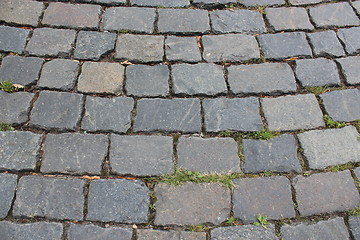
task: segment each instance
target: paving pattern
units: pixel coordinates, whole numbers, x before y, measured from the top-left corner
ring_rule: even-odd
[[[360,1],[285,0],[0,0],[0,80],[24,86],[13,93],[0,91],[0,123],[13,125],[12,131],[0,131],[0,239],[7,240],[55,239],[60,240],[92,239],[151,240],[236,240],[248,239],[295,240],[307,239],[360,240]]]

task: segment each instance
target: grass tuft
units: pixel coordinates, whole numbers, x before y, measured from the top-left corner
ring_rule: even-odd
[[[10,81],[1,81],[0,84],[0,90],[10,93],[11,93],[15,92],[16,88]]]
[[[348,211],[348,215],[355,216],[360,216],[360,206],[354,209],[352,209]]]
[[[12,126],[11,124],[7,124],[7,123],[0,122],[0,131],[13,131],[15,130]]]
[[[350,163],[352,162],[341,165],[331,166],[325,169],[332,172],[337,172],[346,170],[351,169],[355,167],[355,163]]]
[[[210,230],[211,229],[203,224],[198,224],[200,225],[190,225],[186,227],[186,231],[187,230],[195,232],[206,232]]]
[[[235,139],[236,140],[240,140],[244,138],[248,138],[262,140],[268,140],[281,134],[279,133],[281,132],[276,132],[270,131],[266,129],[266,130],[259,131],[255,132],[243,132],[243,133],[228,131],[223,131],[219,133],[219,136],[222,137],[231,137]]]
[[[341,128],[346,126],[347,124],[345,122],[341,122],[333,121],[330,116],[326,115],[324,115],[324,119],[326,126],[326,127],[331,128]]]
[[[266,229],[267,228],[266,225],[269,224],[267,220],[267,216],[264,215],[263,217],[261,214],[258,214],[257,217],[257,221],[252,224],[256,226],[261,226]]]

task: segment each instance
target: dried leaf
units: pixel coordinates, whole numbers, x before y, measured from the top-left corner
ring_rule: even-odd
[[[196,36],[198,47],[201,48],[201,36]]]
[[[100,177],[98,176],[88,176],[86,175],[82,177],[83,179],[94,180],[100,179]]]
[[[137,180],[137,178],[131,177],[123,177],[119,176],[117,177],[121,179],[132,180]]]
[[[284,60],[286,61],[291,61],[299,59],[299,57],[294,57],[290,58]]]
[[[137,229],[138,228],[137,225],[134,224],[132,227],[133,229]]]
[[[13,86],[14,86],[16,90],[20,90],[24,89],[24,86],[19,84],[13,84]]]
[[[124,61],[119,64],[128,65],[134,65],[134,64],[127,60]]]
[[[19,27],[22,29],[27,29],[32,30],[32,27]]]

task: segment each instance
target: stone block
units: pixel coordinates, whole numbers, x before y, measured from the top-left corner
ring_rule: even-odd
[[[6,52],[13,52],[21,54],[23,51],[25,47],[26,41],[28,37],[30,30],[28,29],[24,29],[5,26],[0,26],[0,50]]]
[[[116,38],[116,34],[107,32],[100,32],[80,31],[77,37],[76,48],[74,53],[74,57],[78,59],[94,60],[97,61],[105,55],[110,52],[114,50]]]
[[[344,56],[345,52],[340,42],[339,41],[335,32],[330,30],[328,31],[309,33],[307,35],[309,39],[313,49],[314,55],[321,57],[326,56],[333,56],[337,57]]]
[[[165,41],[165,47],[166,59],[169,61],[195,62],[199,62],[202,60],[200,50],[198,46],[197,39],[194,37],[183,37],[171,36],[167,36],[167,37]]]
[[[118,240],[131,240],[132,238],[132,229],[128,228],[114,227],[108,227],[106,228],[100,227],[96,225],[90,224],[86,225],[82,224],[71,224],[69,230],[68,235],[68,239],[71,240],[86,239],[90,239],[95,238],[95,239]]]
[[[355,54],[360,52],[360,42],[358,41],[360,37],[360,27],[352,27],[354,28],[340,29],[339,29],[337,33],[341,41],[344,43],[346,52],[349,54]]]
[[[351,57],[341,58],[336,60],[341,66],[341,70],[343,74],[345,77],[346,82],[349,84],[360,84],[360,60],[360,56],[349,56]]]
[[[0,227],[1,237],[5,240],[15,239],[18,240],[40,240],[57,239],[61,239],[63,232],[63,225],[60,223],[40,222],[28,223],[24,224],[7,221],[0,222]]]
[[[314,26],[310,22],[307,12],[305,8],[293,7],[286,7],[282,8],[266,8],[265,10],[266,16],[269,21],[270,25],[277,31],[288,30],[313,30]]]
[[[14,174],[0,173],[0,219],[4,218],[7,216],[12,204],[13,199],[14,197],[17,184],[17,175]],[[0,228],[1,230],[1,226],[0,224]]]
[[[44,3],[30,0],[2,0],[0,3],[0,20],[5,22],[19,24],[24,25],[37,26],[44,7]]]
[[[28,119],[30,108],[31,102],[35,94],[24,92],[8,93],[0,90],[0,122],[11,124],[21,124],[25,123]]]
[[[278,239],[275,234],[275,228],[273,224],[268,224],[270,225],[266,225],[266,228],[260,226],[246,225],[239,226],[221,227],[215,228],[211,230],[211,239],[214,240],[242,240],[255,239],[272,240],[276,240]]]

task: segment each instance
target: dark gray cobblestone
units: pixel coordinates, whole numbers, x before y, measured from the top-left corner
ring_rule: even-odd
[[[266,228],[259,226],[248,225],[238,226],[222,227],[216,228],[211,230],[211,240],[246,240],[251,239],[272,240],[276,240],[278,239],[275,234],[275,228],[273,224],[268,224],[270,225],[266,225]]]
[[[355,54],[360,52],[360,44],[358,40],[359,40],[360,36],[360,27],[352,27],[354,28],[343,29],[339,29],[337,34],[341,40],[345,45],[345,49],[348,54]]]
[[[4,218],[7,216],[12,204],[17,184],[17,176],[13,174],[0,173],[0,178],[0,219]],[[1,226],[0,224],[0,228],[1,230]]]
[[[206,240],[206,233],[204,232],[198,232],[178,231],[167,231],[151,229],[138,229],[137,232],[137,240],[146,240],[150,239],[163,240]]]
[[[29,0],[2,0],[0,3],[0,20],[5,22],[12,23],[28,25],[33,26],[37,26],[40,16],[41,16],[44,5],[42,2],[40,2]]]
[[[360,1],[353,1],[355,2],[351,2],[352,6],[355,8],[357,13],[360,14]]]
[[[314,54],[317,56],[333,56],[337,57],[344,56],[345,52],[335,32],[330,30],[328,31],[309,33],[307,35],[313,48]]]
[[[119,240],[131,240],[132,238],[132,229],[128,228],[112,227],[103,228],[92,224],[85,225],[77,224],[71,224],[69,230],[68,235],[68,239],[70,240],[89,239],[94,239]]]
[[[335,60],[340,63],[342,72],[344,74],[346,82],[349,84],[360,84],[360,77],[359,79],[360,73],[360,67],[359,69],[360,63],[360,56],[352,56],[348,57],[342,58]]]
[[[184,37],[168,36],[165,41],[165,47],[166,59],[169,61],[173,61],[194,62],[199,62],[202,60],[200,51],[198,47],[196,38],[194,37]]]
[[[349,220],[349,227],[352,234],[354,238],[354,240],[359,240],[360,238],[360,217],[358,216],[350,216],[348,222]]]
[[[130,1],[131,5],[140,6],[151,6],[160,7],[158,6],[165,7],[187,7],[190,5],[190,1],[188,0],[132,0]]]
[[[265,12],[270,24],[276,31],[287,30],[313,30],[314,28],[310,21],[307,13],[305,8],[288,7],[286,8],[266,8]]]
[[[5,26],[0,26],[0,49],[1,51],[10,52],[15,52],[20,54],[24,51],[26,41],[30,32],[30,30]]]
[[[327,1],[325,0],[289,0],[290,4],[295,5],[302,5],[315,4]]]
[[[241,4],[248,7],[265,6],[280,6],[285,4],[285,0],[241,0]]]
[[[14,93],[10,94],[0,90],[0,122],[5,122],[11,124],[21,124],[27,121],[31,102],[35,94],[24,92]]]

